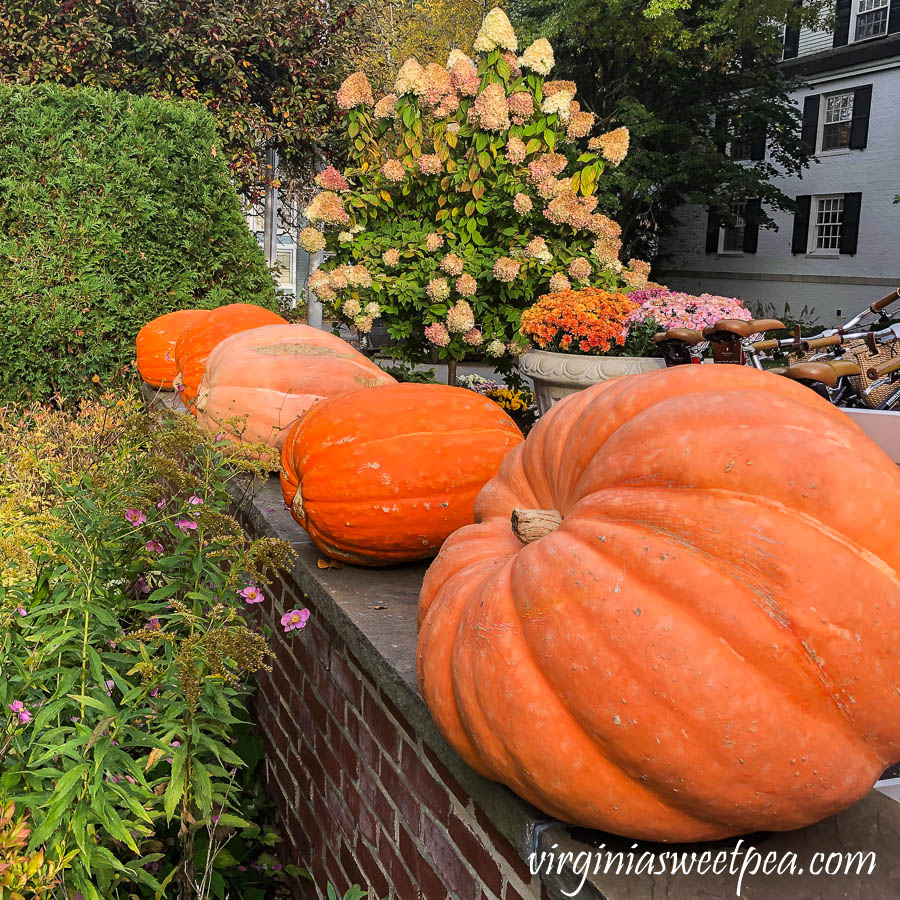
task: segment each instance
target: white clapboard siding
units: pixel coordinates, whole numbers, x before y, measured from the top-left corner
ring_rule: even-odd
[[[801,29],[799,37],[798,55],[802,56],[832,49],[833,43],[833,31],[813,31],[805,27]]]

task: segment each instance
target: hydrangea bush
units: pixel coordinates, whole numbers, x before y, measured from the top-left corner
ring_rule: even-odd
[[[551,44],[540,38],[518,55],[518,40],[505,14],[497,8],[487,14],[475,43],[475,60],[454,49],[445,65],[406,59],[396,76],[393,93],[376,100],[363,73],[350,74],[337,93],[337,104],[344,112],[347,167],[341,172],[331,166],[316,177],[319,191],[306,211],[310,225],[301,235],[301,245],[310,252],[326,249],[334,255],[310,278],[310,288],[344,321],[365,335],[381,319],[393,339],[392,355],[416,361],[437,347],[438,357],[454,361],[473,351],[495,359],[500,369],[509,368],[522,346],[515,341],[521,313],[543,293],[590,285],[612,290],[646,285],[649,266],[638,261],[620,263],[620,227],[598,208],[597,190],[605,167],[618,165],[627,153],[629,137],[625,128],[593,136],[595,116],[579,107],[573,82],[546,80],[554,64]]]

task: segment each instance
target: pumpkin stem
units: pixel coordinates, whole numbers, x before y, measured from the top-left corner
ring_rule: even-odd
[[[303,504],[303,500],[300,485],[299,485],[292,501],[292,510],[299,519],[305,518],[305,514]]]
[[[518,539],[524,543],[531,543],[555,531],[562,522],[563,516],[556,510],[515,508],[511,515],[511,523],[513,531]]]
[[[209,390],[204,389],[199,390],[194,403],[195,409],[200,412],[204,412],[206,408],[209,394]]]

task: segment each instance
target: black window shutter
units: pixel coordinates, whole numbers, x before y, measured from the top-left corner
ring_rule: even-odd
[[[839,253],[852,255],[857,252],[858,236],[861,205],[861,193],[844,193],[844,204],[840,235]]]
[[[835,30],[833,40],[833,47],[838,47],[847,45],[849,41],[852,0],[837,0],[835,13],[836,17],[835,22]]]
[[[801,195],[796,197],[796,209],[794,220],[791,252],[795,254],[806,253],[808,246],[808,236],[810,220],[811,200],[811,195]]]
[[[785,60],[795,58],[799,55],[799,47],[800,29],[787,26],[785,30],[783,59]]]
[[[818,135],[818,124],[820,101],[820,94],[805,97],[803,108],[801,134],[801,141],[810,156],[815,154]]]
[[[761,216],[761,200],[757,198],[748,200],[744,207],[743,215],[744,221],[743,252],[749,254],[757,252],[758,244],[759,225]]]
[[[867,140],[872,91],[872,85],[865,85],[856,88],[854,92],[853,111],[850,132],[849,145],[850,149],[864,149],[867,145]]]
[[[719,227],[720,229],[719,217],[710,209],[708,214],[705,253],[717,253],[719,244]]]
[[[900,0],[891,0],[890,6],[888,28],[888,34],[900,33]]]
[[[751,136],[750,145],[750,160],[757,161],[765,159],[766,143],[766,127],[765,123],[760,123],[758,127],[755,127]]]
[[[721,114],[715,113],[713,127],[716,134],[716,147],[718,152],[724,155],[726,151],[726,141],[722,140],[719,131],[727,127],[728,119]]]

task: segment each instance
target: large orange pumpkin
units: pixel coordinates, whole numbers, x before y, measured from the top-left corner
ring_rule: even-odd
[[[515,424],[496,403],[469,390],[441,385],[403,383],[354,392],[317,403],[289,432],[282,450],[282,491],[291,511],[323,553],[335,559],[367,566],[379,566],[431,557],[454,530],[473,521],[474,500],[480,489],[498,470],[503,456],[524,439]]]
[[[267,325],[278,324],[287,324],[282,317],[271,311],[253,304],[236,303],[223,306],[209,312],[207,316],[188,327],[178,338],[175,348],[177,375],[174,385],[180,390],[183,402],[194,412],[193,406],[208,357],[214,348],[224,339],[239,332]]]
[[[427,573],[421,594],[417,663],[420,688],[441,731],[473,769],[506,785],[549,814],[576,824],[657,842],[706,840],[759,830],[786,830],[808,825],[849,805],[866,793],[886,766],[900,759],[900,475],[896,466],[843,413],[795,383],[747,367],[684,366],[607,382],[566,398],[545,416],[477,498],[475,524],[452,535]]]
[[[221,431],[230,440],[265,443],[280,449],[287,429],[316,402],[326,397],[374,386],[394,383],[394,379],[344,341],[331,333],[302,324],[264,326],[235,334],[218,344],[209,356],[196,400],[199,424],[211,432]]]
[[[136,340],[137,366],[143,381],[154,387],[164,389],[172,389],[177,370],[175,359],[175,346],[178,338],[184,330],[208,315],[209,310],[180,310],[159,316],[148,323],[139,331]]]

